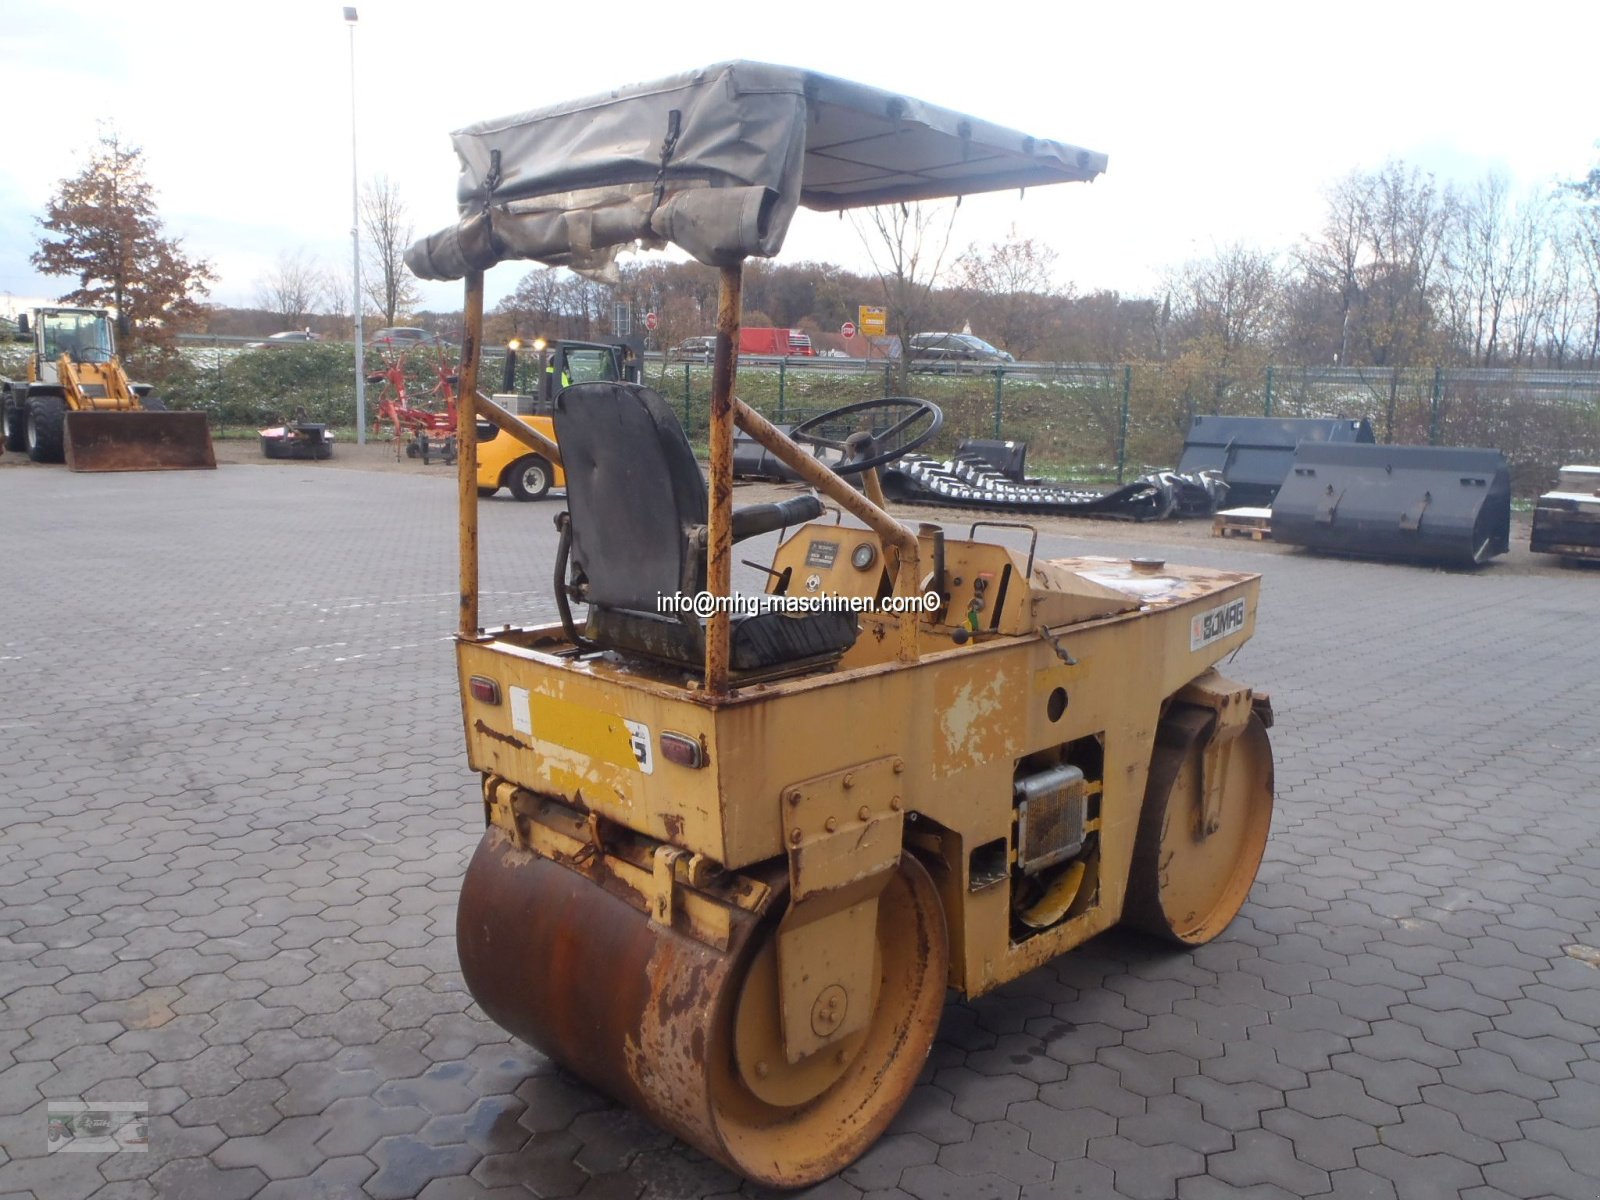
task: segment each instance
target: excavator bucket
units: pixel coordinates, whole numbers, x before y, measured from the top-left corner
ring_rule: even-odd
[[[77,472],[99,472],[216,469],[216,460],[204,413],[193,412],[76,411],[66,414],[64,447],[67,466]]]

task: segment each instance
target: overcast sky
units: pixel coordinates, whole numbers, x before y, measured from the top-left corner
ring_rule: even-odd
[[[1284,249],[1318,224],[1324,188],[1343,175],[1400,157],[1459,184],[1500,169],[1523,191],[1582,174],[1600,153],[1600,1],[1524,0],[1520,3],[1162,3],[948,4],[500,3],[487,0],[360,0],[355,42],[360,175],[394,179],[420,235],[453,221],[456,163],[447,134],[464,124],[736,57],[780,62],[836,74],[1110,155],[1109,172],[1095,182],[967,200],[955,225],[959,245],[1000,239],[1011,225],[1058,251],[1061,283],[1150,293],[1164,269],[1233,241]],[[327,0],[191,1],[11,0],[0,23],[0,56],[9,114],[0,161],[0,310],[71,287],[30,270],[39,216],[59,180],[78,171],[106,118],[143,151],[168,230],[217,267],[216,302],[250,306],[281,251],[348,263],[351,216],[350,40],[340,5]],[[848,221],[802,211],[791,229],[783,260],[822,259],[865,270],[865,254]],[[459,285],[428,284],[425,307],[460,308]],[[524,273],[507,263],[488,275],[491,305]]]

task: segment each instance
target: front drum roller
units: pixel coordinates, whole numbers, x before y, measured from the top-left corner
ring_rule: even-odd
[[[1207,748],[1217,717],[1207,709],[1177,703],[1163,717],[1158,729],[1128,884],[1124,923],[1166,940],[1193,947],[1212,940],[1232,921],[1247,897],[1262,860],[1271,822],[1274,784],[1271,748],[1265,724],[1253,712],[1230,748],[1214,831],[1202,837],[1199,832]]]
[[[769,1186],[794,1188],[824,1180],[853,1161],[881,1135],[914,1087],[935,1035],[945,996],[949,952],[942,909],[927,870],[907,854],[879,897],[876,990],[872,1017],[864,1030],[791,1065],[781,1050],[774,955],[782,897],[761,917],[738,913],[726,951],[658,925],[622,896],[564,866],[516,848],[502,830],[487,831],[465,876],[458,913],[458,949],[464,977],[473,996],[491,1019],[588,1082],[747,1178]]]

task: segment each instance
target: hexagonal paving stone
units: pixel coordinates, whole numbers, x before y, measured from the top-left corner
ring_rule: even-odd
[[[443,476],[328,471],[293,465],[119,479],[117,506],[101,504],[68,472],[0,469],[0,494],[27,487],[14,533],[50,547],[50,571],[26,571],[0,655],[7,682],[42,668],[97,681],[97,721],[37,688],[38,716],[0,744],[0,1193],[120,1200],[181,1197],[528,1196],[536,1189],[600,1200],[664,1200],[761,1194],[484,1021],[461,985],[452,938],[455,897],[483,817],[461,749],[449,636],[455,617],[450,481]],[[1271,574],[1257,632],[1237,671],[1275,693],[1278,798],[1268,855],[1240,918],[1208,946],[1178,951],[1117,931],[982,997],[949,1004],[922,1080],[878,1147],[813,1193],[818,1200],[996,1196],[1044,1200],[1138,1194],[1200,1198],[1582,1195],[1592,1200],[1600,1073],[1593,1057],[1600,974],[1567,948],[1600,941],[1593,910],[1600,812],[1572,801],[1592,786],[1593,713],[1565,701],[1600,674],[1590,578],[1533,563],[1522,550],[1477,576],[1326,559],[1201,540],[1178,555]],[[486,620],[543,619],[554,531],[485,505]],[[34,1137],[46,1097],[146,1098],[152,1109],[148,1155],[43,1156]],[[128,596],[114,637],[36,636],[32,628],[97,629],[106,562]],[[1070,553],[1088,535],[1125,554],[1124,529],[1042,522],[1041,554]],[[177,510],[185,533],[155,556],[129,552]],[[1497,704],[1487,709],[1472,681],[1494,678]],[[397,710],[417,736],[393,737]]]

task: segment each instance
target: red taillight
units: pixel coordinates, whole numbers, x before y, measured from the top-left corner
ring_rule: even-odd
[[[663,732],[659,738],[659,745],[663,757],[669,761],[693,769],[697,769],[705,766],[705,758],[702,746],[699,740],[682,734],[671,732]]]
[[[469,692],[474,699],[489,705],[497,705],[501,703],[500,689],[497,681],[481,676],[471,676],[469,682]]]

